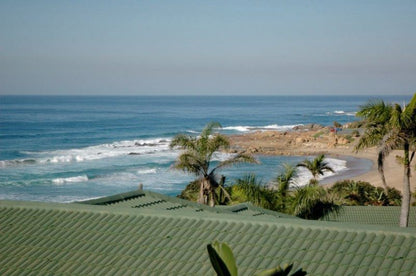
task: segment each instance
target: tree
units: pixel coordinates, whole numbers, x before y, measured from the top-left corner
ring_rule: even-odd
[[[335,172],[334,171],[328,164],[329,163],[324,160],[325,156],[322,154],[317,157],[311,161],[311,160],[306,159],[297,165],[297,167],[304,167],[308,169],[311,172],[313,176],[313,180],[317,180],[318,175],[323,175],[325,171]]]
[[[287,206],[291,198],[289,194],[290,190],[289,192],[290,185],[296,176],[297,174],[296,167],[292,165],[288,164],[283,164],[284,170],[281,174],[277,176],[276,181],[276,187],[278,199],[278,206],[277,210],[283,212],[287,211]]]
[[[409,104],[402,107],[398,104],[387,104],[382,100],[368,103],[360,108],[357,116],[364,118],[365,122],[365,132],[362,136],[357,145],[355,150],[360,150],[369,147],[378,146],[378,169],[385,187],[387,190],[387,185],[384,175],[384,159],[394,150],[403,150],[403,156],[399,159],[404,168],[403,185],[403,194],[400,218],[400,227],[407,227],[408,225],[410,202],[410,175],[411,163],[415,155],[416,137],[416,92],[412,98]]]
[[[330,194],[322,187],[316,184],[299,187],[293,192],[293,196],[291,208],[293,215],[306,219],[316,220],[326,216],[331,213],[334,212],[338,213],[341,207],[337,202],[337,198]]]
[[[230,143],[227,137],[218,133],[213,132],[215,128],[221,128],[220,124],[216,122],[212,122],[207,124],[198,137],[194,137],[184,134],[180,134],[174,137],[170,144],[171,149],[177,147],[183,150],[183,151],[178,157],[173,166],[176,169],[193,174],[198,177],[199,187],[198,202],[204,204],[211,206],[215,206],[215,199],[216,195],[215,190],[220,186],[216,179],[216,171],[225,167],[244,162],[257,163],[256,159],[250,155],[242,153],[235,154],[225,161],[216,162],[213,166],[213,154],[220,150],[226,150],[230,148]]]
[[[274,191],[262,183],[260,179],[259,181],[255,174],[249,174],[240,179],[237,179],[235,183],[231,188],[231,198],[234,203],[239,202],[250,202],[256,206],[263,208],[272,210],[276,210],[276,196]]]

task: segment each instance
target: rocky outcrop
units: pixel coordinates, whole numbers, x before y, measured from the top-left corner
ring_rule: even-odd
[[[247,134],[230,136],[232,152],[244,151],[251,154],[279,155],[314,154],[317,152],[325,152],[335,148],[350,148],[351,144],[350,140],[343,136],[330,131],[330,129],[319,125],[312,125],[314,124],[295,128],[291,131],[259,131]]]

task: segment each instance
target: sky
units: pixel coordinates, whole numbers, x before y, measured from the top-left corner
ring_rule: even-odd
[[[214,0],[194,1],[109,1],[105,0],[75,1],[28,1],[0,0],[0,95],[37,94],[68,95],[265,95],[358,94],[375,95],[394,94],[411,95],[416,92],[416,1],[365,1],[312,1],[283,0],[275,1]]]

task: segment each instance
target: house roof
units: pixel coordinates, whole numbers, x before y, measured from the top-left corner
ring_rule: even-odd
[[[83,204],[107,206],[113,208],[129,208],[142,209],[163,210],[180,213],[187,212],[207,212],[221,214],[238,214],[242,216],[263,216],[271,218],[269,219],[287,218],[298,219],[297,217],[278,212],[272,211],[255,206],[250,203],[245,203],[229,206],[224,206],[218,205],[214,208],[213,208],[193,202],[175,197],[168,196],[149,191],[139,190],[86,201],[77,202]]]
[[[309,221],[284,217],[273,219],[269,216],[239,214],[228,210],[222,211],[205,211],[208,207],[200,206],[204,211],[198,211],[192,208],[181,207],[176,209],[117,206],[126,202],[123,200],[110,206],[75,203],[70,204],[8,201],[0,201],[0,275],[19,275],[23,274],[46,275],[133,275],[214,275],[205,246],[215,240],[226,242],[231,246],[236,258],[240,275],[250,275],[259,270],[274,267],[281,264],[294,262],[295,267],[301,267],[309,273],[317,275],[373,275],[377,274],[408,275],[416,271],[416,233],[414,229],[367,225],[360,225],[320,221]]]
[[[401,206],[343,206],[338,214],[334,213],[331,214],[327,217],[323,219],[329,221],[344,222],[348,222],[362,224],[370,224],[390,226],[395,226],[399,225],[400,212]],[[409,227],[416,227],[416,207],[411,207],[409,214]]]

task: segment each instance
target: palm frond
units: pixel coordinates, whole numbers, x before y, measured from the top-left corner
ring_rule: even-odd
[[[340,209],[340,205],[337,204],[334,199],[330,197],[327,193],[325,189],[320,186],[316,185],[310,185],[298,188],[294,193],[292,205],[293,214],[299,217],[307,219],[318,219],[327,215],[332,212],[336,212]]]
[[[203,160],[200,160],[200,158],[194,154],[187,152],[180,154],[176,161],[173,165],[173,168],[194,174],[198,176],[198,175],[203,174],[204,169],[202,168],[204,167]]]
[[[376,146],[382,141],[384,136],[386,133],[386,129],[384,126],[378,125],[380,126],[371,127],[366,129],[364,133],[355,147],[355,150],[358,151],[365,148]]]
[[[259,162],[256,158],[250,155],[244,153],[240,153],[226,160],[219,163],[212,171],[212,173],[217,170],[222,168],[231,166],[236,164],[245,163],[251,163],[258,164]]]
[[[313,166],[312,162],[310,160],[306,159],[305,160],[301,162],[296,165],[298,167],[302,167],[309,168]]]
[[[402,113],[402,109],[400,105],[398,104],[394,104],[391,112],[391,116],[389,122],[389,123],[392,127],[396,129],[400,129],[403,128]]]
[[[289,189],[291,183],[295,177],[296,177],[297,173],[296,167],[290,164],[283,164],[284,170],[281,174],[277,176],[276,180],[277,190],[279,194],[286,194],[286,193]]]
[[[273,209],[275,205],[274,203],[275,199],[274,192],[263,185],[261,181],[253,174],[245,175],[242,179],[237,179],[236,183],[232,187],[232,196],[233,200],[238,200],[236,201],[244,202],[248,201],[252,203],[257,206],[268,209]]]
[[[326,157],[322,154],[317,157],[311,161],[307,159],[298,164],[297,163],[297,167],[304,167],[308,169],[312,174],[315,179],[318,175],[323,175],[325,171],[329,171],[334,172],[334,170],[329,166],[328,162],[324,161]]]
[[[212,133],[215,128],[220,128],[222,127],[220,123],[218,122],[209,122],[204,128],[201,133],[201,137],[209,137]]]
[[[401,115],[402,115],[402,119],[403,123],[410,133],[411,131],[413,135],[413,138],[416,134],[416,93],[415,93],[409,103],[409,104],[405,106]]]
[[[173,139],[170,144],[170,148],[172,149],[176,147],[178,147],[187,150],[196,150],[196,138],[192,137],[188,135],[182,134],[177,134]]]
[[[378,100],[374,101],[371,101],[364,105],[360,106],[360,110],[355,114],[359,117],[363,117],[366,121],[375,122],[384,124],[386,122],[390,119],[391,105],[386,104],[383,100]]]
[[[212,152],[212,153],[221,149],[228,149],[230,145],[230,141],[229,140],[226,136],[218,134],[219,135],[215,135],[207,142],[207,146],[208,152]]]

